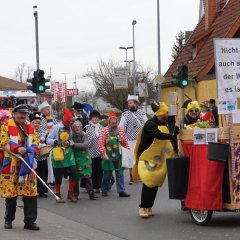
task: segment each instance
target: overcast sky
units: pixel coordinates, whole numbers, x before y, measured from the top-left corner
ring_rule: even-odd
[[[113,59],[120,62],[125,60],[125,54],[124,50],[119,50],[119,46],[132,46],[132,20],[136,20],[135,30],[136,52],[136,60],[139,61],[147,67],[149,66],[157,71],[157,0],[36,0],[9,0],[5,1],[1,1],[0,14],[0,75],[12,78],[14,75],[14,70],[18,64],[25,63],[29,65],[36,66],[35,48],[35,33],[33,12],[32,5],[38,5],[39,19],[40,59],[40,67],[48,74],[51,66],[53,79],[63,81],[65,76],[61,73],[69,73],[66,78],[69,82],[73,81],[75,75],[81,75],[88,69],[95,66],[100,58],[106,60]],[[179,31],[193,30],[198,21],[199,5],[200,0],[160,0],[161,28],[161,49],[162,73],[166,73],[165,72],[171,63],[171,48]],[[78,86],[85,90],[90,83],[85,79],[78,78]],[[131,49],[129,52],[129,60],[133,59]]]

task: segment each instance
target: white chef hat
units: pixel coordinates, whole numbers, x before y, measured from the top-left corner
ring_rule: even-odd
[[[128,97],[127,101],[134,101],[139,102],[139,100],[138,96],[134,95],[128,95]]]
[[[39,111],[42,111],[44,108],[49,107],[50,107],[49,103],[46,101],[45,101],[38,106]]]

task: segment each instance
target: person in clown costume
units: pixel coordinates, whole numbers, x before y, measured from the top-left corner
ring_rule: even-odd
[[[122,164],[122,157],[120,148],[122,146],[129,149],[129,147],[123,127],[118,126],[118,121],[117,116],[115,112],[111,111],[108,117],[108,125],[101,131],[99,139],[99,147],[100,153],[102,157],[102,166],[103,172],[102,187],[101,185],[102,191],[102,196],[106,197],[110,188],[110,181],[112,176],[112,172],[115,171],[116,177],[116,181],[117,191],[120,197],[130,197],[130,195],[125,192],[124,179]]]
[[[95,200],[99,198],[94,194],[92,179],[91,177],[92,175],[92,162],[89,151],[88,152],[89,143],[87,134],[83,131],[82,127],[82,123],[78,120],[75,120],[75,121],[72,126],[73,134],[73,140],[74,144],[73,147],[74,155],[76,163],[78,178],[84,181],[85,186],[87,191],[89,195],[89,200]],[[79,190],[78,188],[76,194],[78,195]]]
[[[139,133],[136,143],[134,151],[135,159],[136,160],[135,165],[133,168],[133,179],[134,177],[135,182],[137,174],[143,183],[141,197],[141,202],[139,206],[139,215],[143,218],[147,218],[154,215],[152,209],[157,193],[159,187],[161,187],[165,179],[167,170],[166,163],[166,159],[172,157],[174,153],[170,140],[177,135],[180,129],[177,126],[171,135],[167,127],[168,111],[168,106],[164,103],[161,102],[158,104],[155,103],[151,105],[154,112],[153,118],[149,119],[145,124]],[[136,171],[138,171],[138,174],[134,173]]]
[[[59,160],[52,154],[52,158],[53,170],[55,178],[55,187],[56,195],[60,198],[55,202],[60,203],[64,203],[61,193],[61,188],[62,180],[63,176],[69,176],[69,184],[68,199],[72,202],[77,202],[77,199],[74,193],[75,184],[77,179],[77,173],[75,160],[73,151],[72,147],[74,144],[71,137],[71,129],[72,121],[74,121],[73,115],[68,108],[63,108],[63,118],[62,122],[58,124],[53,126],[46,140],[48,144],[54,147],[60,147],[63,149],[64,153],[63,159]]]
[[[37,182],[36,177],[26,165],[18,158],[14,154],[20,155],[29,165],[32,169],[36,167],[36,163],[34,158],[36,153],[38,152],[37,147],[39,141],[36,136],[35,131],[31,123],[27,121],[27,119],[29,112],[29,106],[25,104],[17,105],[13,110],[13,117],[8,120],[1,128],[1,134],[0,145],[4,151],[3,167],[0,173],[0,197],[5,198],[5,204],[6,208],[5,213],[5,222],[4,229],[12,229],[12,222],[14,222],[18,196],[23,196],[24,210],[24,228],[30,230],[38,230],[40,229],[35,222],[37,218]]]

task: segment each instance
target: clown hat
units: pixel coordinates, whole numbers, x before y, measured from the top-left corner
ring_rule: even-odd
[[[108,117],[108,119],[113,118],[117,118],[117,115],[114,111],[110,111]]]

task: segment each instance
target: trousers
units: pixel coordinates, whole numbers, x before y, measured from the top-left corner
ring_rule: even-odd
[[[148,188],[150,187],[147,187],[144,183],[142,187],[141,200],[141,204],[138,206],[141,208],[152,208],[154,204],[158,189],[158,187]]]
[[[23,196],[24,210],[24,223],[33,223],[36,221],[37,217],[37,197],[32,197]],[[5,220],[8,221],[12,222],[15,218],[16,209],[17,205],[17,197],[13,197],[15,198],[6,198],[5,201]]]

